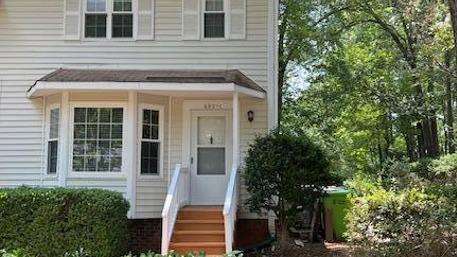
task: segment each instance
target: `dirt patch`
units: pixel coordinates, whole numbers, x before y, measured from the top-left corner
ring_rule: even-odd
[[[305,243],[303,247],[297,245],[292,242],[290,242],[285,252],[280,252],[273,247],[266,248],[259,252],[251,253],[244,255],[250,257],[289,257],[287,256],[296,257],[350,257],[350,248],[347,244],[337,243]]]

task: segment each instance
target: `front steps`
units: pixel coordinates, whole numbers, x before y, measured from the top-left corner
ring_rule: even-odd
[[[182,254],[190,252],[197,252],[203,251],[209,255],[223,255],[225,252],[225,236],[223,210],[223,206],[186,206],[179,211],[172,238],[169,249]]]

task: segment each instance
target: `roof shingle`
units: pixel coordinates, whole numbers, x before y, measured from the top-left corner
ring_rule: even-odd
[[[262,92],[266,91],[255,82],[238,70],[132,70],[102,69],[59,69],[45,76],[36,82],[54,82],[153,82],[176,83],[233,83],[240,86]]]

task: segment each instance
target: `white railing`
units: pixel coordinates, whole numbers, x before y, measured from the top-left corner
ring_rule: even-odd
[[[182,169],[180,164],[176,164],[172,179],[170,183],[166,199],[162,213],[162,242],[161,249],[163,254],[168,253],[171,239],[173,231],[179,210],[181,207],[189,202],[190,182],[190,173],[186,169]]]
[[[234,234],[237,216],[238,201],[239,189],[239,185],[238,181],[239,177],[238,166],[234,163],[233,166],[226,194],[223,213],[224,217],[225,235],[226,252],[229,253],[233,251]]]

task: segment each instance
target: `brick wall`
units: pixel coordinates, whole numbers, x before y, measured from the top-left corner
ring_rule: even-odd
[[[161,231],[162,219],[133,219],[129,221],[129,250],[134,253],[145,252],[150,250],[156,252],[160,252],[161,246]]]

